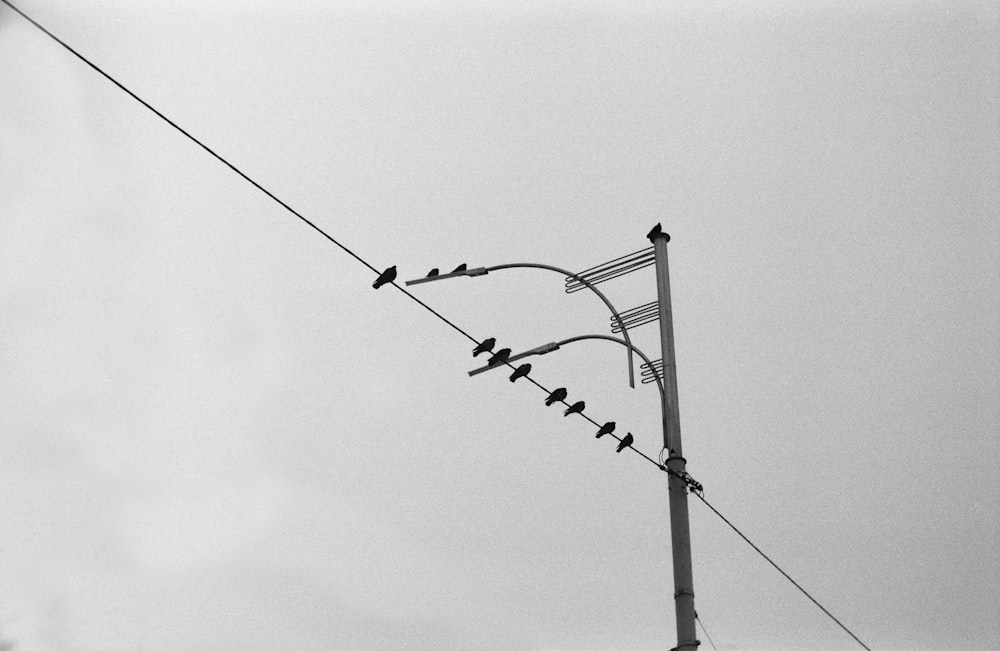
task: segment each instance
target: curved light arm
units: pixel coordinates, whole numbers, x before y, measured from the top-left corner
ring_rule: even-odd
[[[635,349],[632,345],[628,332],[618,312],[604,294],[591,283],[577,274],[555,266],[537,263],[510,263],[485,268],[486,272],[510,268],[535,268],[553,271],[574,279],[578,281],[596,294],[608,308],[617,322],[628,348],[627,357],[630,388],[635,388],[634,377],[634,368],[632,354]]]
[[[665,402],[665,393],[661,378],[655,370],[649,357],[640,350],[625,339],[621,339],[607,335],[594,335],[582,335],[569,338],[555,343],[555,347],[559,347],[577,341],[591,339],[600,339],[612,341],[627,347],[631,351],[638,355],[653,372],[653,377],[661,397],[661,402]]]
[[[617,322],[628,348],[627,355],[629,382],[631,388],[635,388],[632,352],[638,350],[633,347],[627,330],[618,312],[604,294],[588,281],[575,273],[555,266],[537,263],[511,263],[488,267],[480,267],[406,281],[406,286],[461,276],[476,276],[485,275],[492,271],[513,268],[535,268],[553,271],[578,281],[596,294],[608,308]]]

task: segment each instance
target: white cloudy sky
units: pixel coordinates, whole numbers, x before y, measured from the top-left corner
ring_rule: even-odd
[[[670,234],[681,417],[688,466],[710,500],[873,649],[1000,649],[1000,332],[999,12],[990,2],[484,3],[65,2],[20,0],[20,7],[367,260],[411,279],[431,268],[535,261],[580,270],[647,246],[644,234],[658,221]],[[0,555],[0,636],[20,649],[415,648],[665,648],[675,644],[665,476],[635,454],[619,454],[584,421],[544,407],[539,389],[498,372],[469,378],[471,344],[392,287],[372,291],[373,275],[21,19],[0,6]],[[691,501],[696,607],[718,649],[851,649],[857,645],[698,501]],[[493,336],[516,350],[579,334],[610,333],[606,309],[586,293],[565,294],[555,273],[509,271],[415,287],[413,292],[478,338]],[[596,421],[615,420],[652,457],[658,453],[658,400],[650,384],[629,390],[619,348],[583,342],[534,361],[533,377],[546,387],[566,386]],[[649,268],[603,286],[621,311],[656,298],[654,275]],[[635,330],[636,343],[659,358],[654,325]]]

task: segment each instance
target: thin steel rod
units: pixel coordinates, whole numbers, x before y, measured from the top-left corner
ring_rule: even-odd
[[[588,278],[587,279],[594,283],[595,278],[602,277],[609,274],[613,274],[620,269],[629,268],[642,264],[652,264],[654,261],[653,250],[650,248],[634,252],[580,272],[575,276]],[[573,284],[568,279],[566,285]]]
[[[622,315],[625,319],[641,312],[653,311],[657,311],[657,301],[653,301],[630,309],[622,312]]]
[[[604,272],[586,277],[591,283],[596,284],[602,283],[654,264],[654,259],[646,259],[648,260],[637,261],[628,265]],[[567,281],[566,286],[566,293],[571,293],[581,290],[583,287],[576,283]]]
[[[658,319],[657,315],[652,315],[651,317],[629,321],[624,322],[627,328],[632,329],[657,321]],[[612,329],[612,333],[616,333],[620,331],[617,325],[614,325]]]
[[[580,275],[586,275],[586,274],[599,269],[610,266],[614,264],[632,257],[639,256],[643,254],[649,254],[653,252],[654,248],[652,247],[647,247],[647,248],[636,251],[595,266],[580,272]]]
[[[655,260],[652,248],[641,250],[577,273],[576,277],[585,278],[592,283],[596,284],[631,272],[640,268],[654,264]],[[582,288],[575,284],[575,279],[566,278],[566,293],[577,291]]]
[[[659,314],[656,302],[630,310],[621,315],[623,322],[627,328],[633,328],[650,323],[659,319]],[[612,319],[612,332],[618,332],[618,325]]]

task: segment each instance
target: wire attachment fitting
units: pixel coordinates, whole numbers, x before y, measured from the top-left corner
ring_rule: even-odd
[[[665,464],[661,463],[659,466],[660,469],[668,474],[681,480],[686,485],[688,489],[703,497],[704,491],[703,486],[690,475],[687,471],[679,472],[670,468]]]

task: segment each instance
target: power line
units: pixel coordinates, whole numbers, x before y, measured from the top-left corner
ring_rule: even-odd
[[[379,270],[358,254],[343,244],[201,141],[166,116],[73,48],[26,14],[8,0],[0,0],[35,27],[175,129],[300,220],[374,273],[379,274]],[[691,488],[693,493],[784,576],[864,648],[870,650],[864,643],[763,552],[704,498],[699,484],[688,475],[680,477]],[[394,287],[429,312],[472,342],[478,345],[479,341],[459,326],[393,281]],[[634,447],[628,446],[631,450],[662,470],[667,470],[665,466]],[[528,381],[546,393],[550,393],[548,389],[529,376]],[[596,427],[600,427],[599,423],[581,411],[577,413]],[[516,368],[510,363],[504,362],[510,369]],[[611,433],[620,443],[623,439]],[[570,406],[564,399],[562,404]]]
[[[714,651],[717,651],[717,648],[704,625],[702,620],[696,611],[695,616],[696,623],[701,627],[702,631],[705,635]]]
[[[196,144],[277,203],[311,227],[320,234],[374,272],[380,272],[358,255],[328,234],[311,221],[295,210],[197,138],[184,129],[118,81],[113,77],[33,19],[7,0],[0,0],[34,26],[74,55],[83,62]]]
[[[0,0],[32,25],[157,116],[278,204],[290,213],[373,272],[379,274],[380,270],[293,208],[210,147],[169,118],[71,46],[22,11],[8,0]],[[401,286],[393,282],[392,286],[456,331],[478,346],[479,341],[462,328]],[[633,447],[629,446],[631,450],[655,465],[661,465],[644,453]],[[549,390],[529,376],[527,380],[548,394]],[[580,412],[581,416],[596,426],[600,425],[588,416]],[[514,368],[510,363],[506,363],[507,367]]]
[[[692,491],[700,500],[731,528],[759,554],[797,588],[829,617],[835,622],[866,650],[871,651],[869,647],[862,642],[859,638],[838,619],[823,606],[798,583],[793,579],[780,567],[758,547],[741,531],[706,500],[700,492]]]

